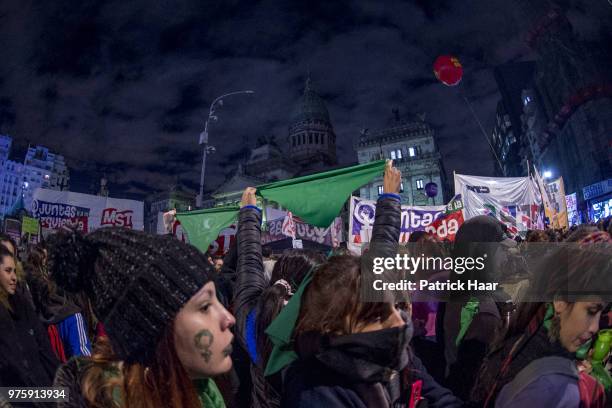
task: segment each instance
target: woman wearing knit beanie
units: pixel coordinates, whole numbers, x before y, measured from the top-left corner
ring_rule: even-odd
[[[67,291],[84,291],[90,298],[94,313],[104,323],[108,338],[99,339],[91,359],[75,358],[62,367],[56,375],[55,386],[69,387],[70,399],[58,407],[165,407],[174,408],[225,407],[224,401],[211,377],[227,372],[232,368],[231,356],[233,335],[230,330],[236,321],[217,299],[213,279],[215,275],[205,256],[193,247],[168,236],[157,236],[120,228],[103,228],[85,236],[74,232],[57,234],[50,239],[49,266],[51,277]]]

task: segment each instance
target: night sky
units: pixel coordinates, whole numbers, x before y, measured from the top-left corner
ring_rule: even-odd
[[[462,85],[489,134],[492,128],[499,96],[491,68],[499,64],[536,58],[526,46],[511,0],[454,1],[448,0],[390,1],[202,1],[139,0],[135,1],[45,1],[5,0],[0,3],[0,133],[12,135],[19,151],[30,143],[44,145],[65,156],[71,169],[72,190],[85,192],[104,172],[109,176],[111,196],[141,196],[170,186],[178,176],[187,187],[198,190],[201,155],[198,140],[211,100],[233,90],[252,89],[256,94],[230,97],[218,111],[219,121],[210,126],[210,141],[218,151],[208,159],[206,190],[216,189],[263,135],[284,142],[291,114],[303,90],[306,75],[310,71],[314,88],[326,101],[336,133],[340,163],[348,164],[356,162],[354,147],[362,128],[377,129],[388,123],[396,106],[402,112],[424,113],[435,129],[447,171],[492,176],[493,160],[489,148],[459,94],[459,88],[448,88],[436,82],[431,66],[437,54],[456,54],[466,69]],[[563,5],[578,34],[588,40],[612,31],[612,5],[606,0],[564,1]]]

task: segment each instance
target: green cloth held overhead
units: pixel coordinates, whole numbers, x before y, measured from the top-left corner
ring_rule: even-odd
[[[262,185],[257,187],[257,193],[267,200],[276,202],[311,225],[325,228],[329,226],[340,211],[344,203],[348,199],[352,192],[371,181],[374,177],[383,175],[386,161],[381,160],[368,163],[272,183]]]
[[[237,220],[239,209],[237,206],[232,206],[179,213],[175,214],[189,238],[189,242],[201,251],[206,252],[209,246],[218,236],[221,230],[227,227]]]

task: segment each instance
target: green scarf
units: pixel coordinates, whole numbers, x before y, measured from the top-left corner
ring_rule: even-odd
[[[223,398],[220,392],[213,379],[207,378],[207,379],[194,380],[194,385],[203,408],[225,408],[226,406]]]
[[[546,307],[546,311],[544,316],[543,325],[547,331],[547,332],[551,329],[552,320],[554,316],[554,308],[552,304],[548,303]]]
[[[201,251],[206,252],[211,242],[217,238],[221,230],[227,227],[237,220],[239,207],[233,206],[231,207],[224,207],[177,213],[176,216],[184,230],[186,231],[190,243]]]
[[[311,283],[314,268],[311,268],[298,289],[286,305],[268,327],[265,332],[269,337],[273,344],[273,348],[267,363],[264,374],[265,376],[269,376],[278,372],[298,358],[297,355],[293,349],[292,338],[293,331],[299,315],[301,304],[301,299],[306,288]]]
[[[460,317],[460,329],[455,341],[455,345],[458,347],[468,330],[474,317],[479,311],[479,305],[480,301],[475,297],[470,297],[467,303],[462,307]]]
[[[380,160],[368,163],[329,171],[277,182],[262,185],[257,187],[257,193],[267,200],[276,202],[310,224],[323,228],[327,228],[338,214],[351,193],[369,182],[377,176],[383,176],[386,160]]]

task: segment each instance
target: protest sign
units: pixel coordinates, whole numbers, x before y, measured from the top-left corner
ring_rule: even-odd
[[[144,230],[144,223],[143,218],[144,206],[143,202],[132,200],[120,199],[63,191],[43,189],[38,188],[34,193],[32,204],[32,215],[39,221],[43,231],[57,230],[64,226],[76,226],[78,230],[86,233],[102,227],[117,226],[140,230]]]
[[[576,225],[580,225],[580,214],[578,213],[576,192],[565,196],[566,201],[566,205],[568,217],[568,223],[570,227]]]
[[[441,240],[453,240],[458,229],[463,222],[463,216],[459,206],[458,214],[450,215],[458,211],[447,212],[447,206],[401,206],[401,212],[400,243],[407,243],[412,232],[419,231],[425,231],[435,235]],[[372,200],[366,200],[352,196],[351,200],[348,243],[348,248],[355,253],[361,253],[362,245],[370,242],[373,225],[374,225],[376,202]]]
[[[454,178],[455,186],[455,193],[462,196],[464,208],[463,213],[466,220],[479,215],[490,215],[496,217],[508,227],[508,231],[510,235],[524,234],[528,229],[535,228],[538,219],[539,207],[541,203],[541,198],[535,182],[530,177],[486,177],[455,174]]]

